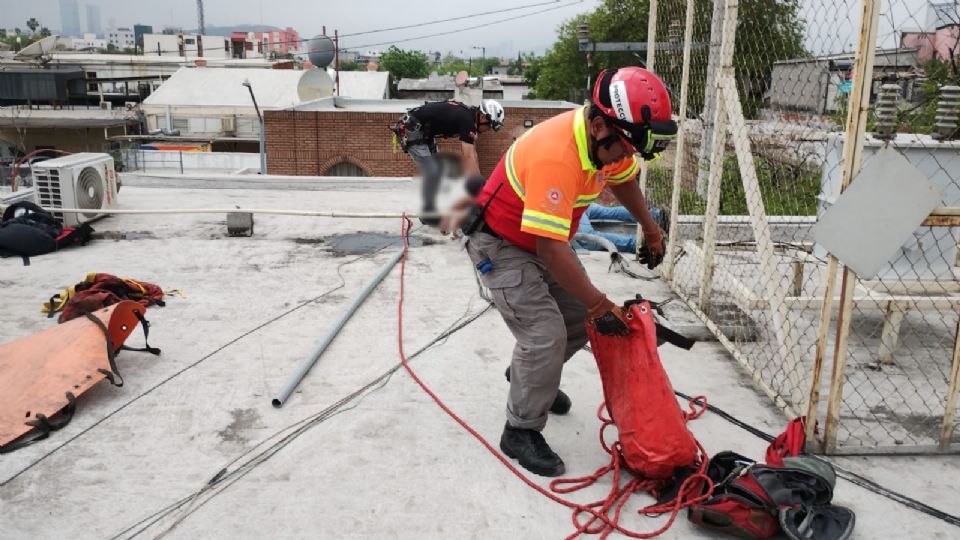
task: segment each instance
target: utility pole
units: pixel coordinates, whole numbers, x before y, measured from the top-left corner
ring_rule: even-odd
[[[245,79],[242,85],[248,89],[259,121],[259,138],[260,160],[260,174],[263,175],[267,174],[265,150],[265,142],[264,121],[256,100],[252,86],[248,79]]]
[[[205,34],[205,28],[204,13],[203,0],[197,0],[198,20],[198,32],[201,36]]]

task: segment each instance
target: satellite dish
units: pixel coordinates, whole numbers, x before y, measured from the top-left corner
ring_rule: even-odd
[[[17,60],[26,60],[37,59],[57,50],[60,50],[72,48],[72,41],[56,35],[52,35],[37,41],[21,49],[14,57]]]
[[[331,96],[334,92],[334,81],[326,71],[322,69],[305,70],[299,80],[297,91],[299,99],[304,102]]]
[[[464,86],[469,78],[469,74],[464,70],[460,70],[456,75],[454,80],[456,86],[460,87]]]
[[[307,50],[309,59],[313,64],[319,68],[327,68],[334,59],[335,51],[335,46],[333,40],[327,36],[323,35],[319,35],[310,39],[307,44]]]

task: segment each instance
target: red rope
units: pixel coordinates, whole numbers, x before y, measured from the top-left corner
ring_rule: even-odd
[[[398,349],[402,364],[411,377],[437,405],[487,449],[495,457],[528,486],[550,499],[573,510],[572,521],[576,529],[566,540],[572,539],[584,534],[600,534],[602,540],[615,530],[632,538],[652,538],[663,533],[673,524],[681,509],[707,499],[712,493],[713,485],[705,473],[707,454],[697,441],[700,454],[700,461],[697,472],[684,480],[678,491],[678,495],[672,502],[644,507],[638,513],[650,516],[670,512],[669,520],[655,532],[641,533],[622,528],[619,524],[620,515],[631,494],[635,492],[647,492],[655,496],[665,487],[665,481],[634,477],[621,487],[620,480],[622,471],[627,468],[623,463],[618,442],[611,448],[604,442],[603,432],[614,421],[603,416],[603,404],[597,411],[601,420],[600,437],[601,445],[611,456],[611,462],[588,476],[554,480],[550,485],[551,492],[532,481],[509,460],[496,449],[481,435],[455,413],[417,376],[408,363],[403,347],[403,308],[405,288],[405,267],[408,250],[408,237],[412,223],[405,214],[402,219],[403,254],[401,258],[400,287],[398,307]],[[566,500],[553,493],[568,493],[588,487],[610,472],[614,472],[610,493],[605,498],[585,505]],[[689,402],[690,412],[683,413],[688,421],[699,417],[706,409],[706,397],[700,396]],[[580,522],[582,513],[591,516],[586,521]],[[700,495],[703,485],[709,486],[706,492]],[[700,410],[695,409],[696,404],[702,404]]]

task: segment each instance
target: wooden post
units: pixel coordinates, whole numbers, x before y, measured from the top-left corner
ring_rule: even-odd
[[[728,72],[720,77],[725,106],[728,110],[727,121],[731,131],[748,208],[757,244],[757,254],[760,260],[761,275],[765,277],[760,284],[763,297],[769,301],[769,311],[776,343],[775,351],[789,382],[790,404],[797,410],[803,410],[802,377],[800,371],[802,364],[798,363],[791,337],[794,333],[790,323],[790,314],[785,304],[786,288],[779,285],[779,275],[775,251],[757,174],[735,81]]]
[[[882,330],[879,351],[879,363],[890,365],[895,364],[894,355],[898,342],[899,335],[902,322],[909,308],[909,304],[894,301],[888,303],[885,313],[884,322]]]
[[[864,0],[860,34],[854,68],[852,89],[849,103],[845,139],[841,193],[859,172],[862,164],[862,152],[868,115],[880,9],[880,0]],[[843,268],[839,314],[837,320],[837,334],[834,353],[834,358],[823,439],[823,451],[829,452],[835,449],[845,377],[845,370],[856,275],[847,267]],[[834,276],[827,275],[828,283],[833,281]],[[832,294],[823,301],[829,305]],[[831,264],[836,259],[831,255]]]
[[[799,296],[802,294],[803,274],[804,264],[802,260],[795,260],[793,263],[793,272],[794,270],[792,286],[792,296]]]
[[[703,226],[704,259],[699,294],[699,305],[701,310],[707,311],[713,274],[717,219],[719,214],[723,163],[727,135],[726,120],[726,111],[721,84],[725,71],[732,71],[732,59],[735,46],[736,24],[739,4],[738,0],[726,0],[723,24],[721,48],[720,52],[721,58],[715,80],[717,86],[715,90],[716,102],[714,106],[713,127],[713,144],[710,163],[707,203]]]
[[[939,444],[939,448],[944,451],[949,449],[954,429],[954,421],[956,416],[958,389],[960,389],[960,319],[958,319],[958,326],[955,338],[951,376],[946,399],[942,426]]]
[[[703,129],[697,163],[697,176],[696,189],[699,194],[705,195],[707,191],[707,171],[701,166],[711,157],[716,126],[714,122],[715,114],[715,106],[717,102],[716,77],[719,70],[720,51],[722,44],[722,34],[725,9],[725,0],[713,0],[713,13],[711,23],[710,41],[708,57],[707,76],[704,92]]]
[[[663,278],[669,281],[672,277],[675,255],[677,235],[677,226],[679,213],[680,185],[682,174],[682,167],[686,137],[685,133],[687,109],[690,63],[693,34],[693,16],[695,9],[694,0],[687,0],[686,6],[683,55],[682,66],[680,104],[678,110],[679,118],[672,188],[670,220],[669,226],[670,232],[662,272]]]

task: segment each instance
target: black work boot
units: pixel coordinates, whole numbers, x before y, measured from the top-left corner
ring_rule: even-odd
[[[564,474],[565,468],[563,461],[549,446],[539,431],[515,428],[506,423],[500,442],[500,448],[508,457],[516,459],[522,467],[538,475],[549,477],[555,477]]]
[[[564,415],[568,413],[572,406],[572,401],[563,391],[558,389],[558,392],[549,410],[552,413],[559,415]],[[508,366],[505,372],[506,381],[510,382],[510,367]]]

